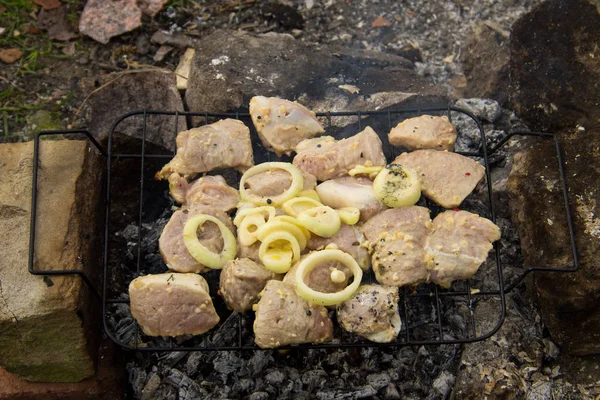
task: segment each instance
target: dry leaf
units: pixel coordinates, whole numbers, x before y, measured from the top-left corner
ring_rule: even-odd
[[[372,28],[388,27],[392,25],[393,24],[389,21],[380,16],[379,16],[371,23]]]
[[[54,9],[60,7],[62,4],[60,0],[33,0],[34,3],[38,5],[47,10]]]
[[[12,64],[18,60],[22,57],[23,53],[20,49],[15,48],[12,48],[8,49],[0,50],[0,61],[1,61],[8,64]]]
[[[360,91],[361,90],[357,87],[353,85],[339,85],[338,87],[341,89],[346,91],[352,94],[358,94]]]

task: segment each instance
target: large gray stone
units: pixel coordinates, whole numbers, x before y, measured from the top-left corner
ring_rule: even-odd
[[[315,111],[340,111],[386,109],[419,104],[426,105],[447,104],[439,89],[415,73],[410,61],[398,56],[376,52],[328,46],[311,46],[296,40],[289,35],[281,34],[253,35],[242,32],[218,31],[205,38],[198,44],[191,68],[186,95],[187,105],[191,111],[203,112],[208,111],[222,112],[247,108],[250,98],[256,95],[275,96],[298,101]],[[335,119],[332,124],[342,126],[349,125],[350,119]],[[354,85],[360,93],[345,90],[342,85]]]
[[[579,256],[580,270],[575,273],[543,272],[534,273],[529,282],[531,288],[539,303],[544,321],[553,338],[568,353],[576,355],[600,354],[600,258],[600,130],[596,129],[565,138],[562,142],[568,190],[575,235]],[[565,267],[573,263],[562,190],[558,173],[554,142],[550,140],[534,145],[528,150],[515,155],[513,167],[508,182],[512,218],[519,231],[524,258],[527,266]]]
[[[600,119],[600,32],[600,15],[597,2],[588,0],[550,0],[543,3],[519,19],[513,26],[510,43],[510,103],[519,116],[534,130],[551,131],[557,132],[563,129],[570,129],[578,124],[588,127],[598,126]]]
[[[131,111],[144,110],[175,111],[184,111],[182,100],[176,85],[176,74],[157,71],[133,71],[129,73],[116,73],[94,78],[83,79],[80,85],[83,93],[89,94],[89,98],[84,106],[84,113],[85,123],[89,131],[99,140],[105,140],[113,124],[117,118]],[[153,115],[147,115],[146,136],[147,141],[169,150],[174,150],[176,134],[187,129],[185,118],[180,116],[176,127],[176,120],[175,116]],[[125,119],[117,125],[115,131],[117,135],[122,134],[141,140],[142,135],[143,117],[139,115]],[[139,146],[133,152],[141,152]]]
[[[31,275],[27,270],[30,227],[32,166],[32,142],[0,145],[0,365],[9,371],[31,381],[60,382],[76,382],[94,374],[94,358],[89,349],[94,347],[98,328],[94,324],[98,317],[92,305],[98,304],[80,278],[71,276],[55,276],[45,277]],[[86,141],[43,141],[41,146],[38,190],[38,208],[35,268],[39,270],[72,269],[86,269],[96,282],[99,256],[97,244],[95,218],[101,179],[99,166],[94,152],[87,149]]]

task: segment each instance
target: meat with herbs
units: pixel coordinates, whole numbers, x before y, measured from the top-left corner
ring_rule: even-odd
[[[425,196],[445,208],[457,208],[467,196],[472,192],[483,177],[485,172],[484,167],[473,159],[451,152],[432,150],[418,150],[411,152],[403,153],[395,159],[393,163],[414,168],[418,173],[421,180],[422,191]]]
[[[430,280],[444,287],[449,287],[453,280],[469,279],[486,260],[489,252],[493,247],[492,243],[500,238],[500,229],[489,220],[478,215],[465,211],[457,211],[449,210],[435,217],[432,224],[432,230],[425,242],[425,250],[427,254],[427,261],[431,267]]]
[[[165,336],[198,335],[206,332],[215,326],[220,320],[216,312],[211,299],[207,282],[202,276],[195,274],[162,273],[164,274],[140,276],[133,280],[129,286],[129,295],[132,314],[145,334],[151,336]]]
[[[360,221],[364,222],[373,216],[388,208],[378,200],[373,189],[373,182],[367,178],[346,176],[339,178],[328,180],[316,186],[316,190],[320,198],[322,203],[335,209],[346,207],[357,207],[360,211]]]
[[[301,297],[297,293],[293,286],[276,280],[269,280],[260,295],[260,301],[253,307],[256,313],[254,325],[255,343],[262,348],[275,348],[281,346],[306,343],[322,343],[333,339],[333,327],[332,322],[325,307],[308,303]]]
[[[274,279],[281,280],[284,276],[278,275],[267,269],[262,265],[247,258],[228,261],[223,268],[220,275],[219,293],[224,299],[228,307],[236,311],[241,312],[247,311],[251,309],[253,304],[258,300],[258,295],[264,288],[267,282]]]
[[[375,342],[382,343],[388,343],[395,339],[399,334],[401,327],[401,321],[398,309],[399,294],[398,287],[390,286],[383,286],[375,284],[367,284],[360,287],[351,299],[345,301],[337,306],[337,320],[344,329]]]
[[[365,241],[364,236],[356,226],[351,226],[343,224],[337,234],[329,238],[324,238],[314,235],[309,240],[306,247],[311,250],[323,250],[327,246],[334,243],[339,249],[349,254],[355,259],[362,270],[368,270],[370,264],[370,256],[367,250],[363,245]]]
[[[185,178],[190,178],[199,173],[206,172],[217,169],[234,168],[243,171],[254,165],[253,155],[249,129],[241,121],[233,119],[225,119],[214,123],[195,128],[179,133],[176,140],[177,150],[175,157],[156,174],[156,179],[168,179],[172,173],[177,173]]]
[[[291,175],[286,171],[279,169],[268,170],[250,177],[245,181],[245,186],[251,194],[264,197],[271,196],[275,196],[280,194],[290,187],[292,180]],[[315,189],[316,183],[316,178],[312,175],[302,171],[303,181],[303,190],[310,190]]]
[[[445,115],[441,117],[428,115],[423,115],[418,117],[407,119],[401,122],[389,132],[389,142],[394,146],[401,147],[409,150],[428,149],[444,150],[453,151],[457,136],[457,133],[455,128]]]
[[[189,208],[199,205],[203,205],[212,206],[219,209],[224,212],[228,212],[235,209],[240,199],[238,190],[233,188],[228,185],[223,177],[219,175],[202,177],[188,184],[187,180],[177,173],[173,173],[168,177],[171,196],[178,202]]]
[[[424,244],[431,225],[431,221],[428,209],[420,206],[412,206],[387,210],[373,217],[362,226],[361,230],[367,239],[372,252],[372,267],[378,282],[385,285],[397,286],[412,285],[427,281],[429,274],[425,260]]]
[[[199,204],[192,208],[175,211],[164,228],[159,239],[159,250],[164,261],[169,269],[179,272],[193,272],[198,273],[208,270],[208,267],[201,264],[190,255],[184,242],[183,235],[183,229],[188,219],[199,214],[206,214],[211,215],[217,218],[227,226],[235,236],[235,229],[230,217],[220,209],[210,206]],[[198,231],[199,242],[211,251],[218,253],[223,249],[223,238],[217,225],[207,220]]]
[[[319,182],[347,175],[349,171],[358,165],[377,166],[384,166],[386,162],[382,149],[382,142],[374,130],[367,126],[363,131],[351,137],[337,141],[332,138],[326,138],[309,139],[299,143],[296,149],[297,154],[293,160],[293,164],[303,171],[307,172],[315,176]]]
[[[266,148],[277,153],[280,156],[284,154],[290,155],[300,141],[322,134],[324,130],[314,113],[298,103],[274,97],[255,96],[250,101],[249,109],[251,117],[260,139]]]

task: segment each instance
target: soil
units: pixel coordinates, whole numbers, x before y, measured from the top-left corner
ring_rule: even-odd
[[[461,49],[475,20],[488,20],[507,30],[518,17],[541,1],[487,0],[420,1],[416,0],[391,1],[343,0],[281,0],[277,1],[227,0],[194,2],[187,0],[172,0],[153,18],[143,16],[141,28],[112,39],[106,46],[81,35],[65,42],[51,39],[47,32],[38,27],[41,7],[24,0],[0,2],[0,41],[0,48],[22,48],[25,54],[14,64],[2,64],[0,71],[0,142],[28,140],[37,129],[35,111],[48,110],[55,122],[51,127],[75,128],[78,124],[76,116],[84,98],[78,84],[83,77],[92,77],[141,65],[174,70],[185,48],[176,48],[158,62],[153,59],[160,46],[149,40],[159,30],[171,33],[182,33],[194,41],[218,29],[237,29],[261,33],[274,32],[288,33],[300,40],[311,43],[330,43],[403,55],[415,62],[417,71],[442,86],[450,93],[465,86],[460,64]],[[85,3],[74,0],[63,0],[67,22],[75,29]]]

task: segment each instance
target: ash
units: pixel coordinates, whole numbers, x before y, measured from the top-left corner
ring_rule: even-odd
[[[133,397],[139,399],[222,399],[231,398],[266,399],[357,399],[364,398],[387,399],[443,399],[453,395],[463,367],[477,362],[477,351],[468,345],[432,345],[388,348],[304,349],[241,351],[166,352],[160,353],[137,352],[131,354],[127,367]],[[407,334],[406,325],[412,341],[438,339],[432,332],[437,332],[439,319],[443,324],[442,339],[449,340],[489,332],[500,319],[498,302],[494,299],[473,297],[442,298],[437,308],[431,296],[412,296],[412,289],[401,287],[403,329],[401,335]],[[145,347],[210,346],[215,347],[236,346],[239,340],[243,346],[252,346],[252,313],[240,314],[226,310],[218,295],[212,292],[218,285],[218,271],[204,275],[210,283],[214,304],[221,316],[221,323],[209,333],[200,337],[152,338],[143,335],[132,317],[127,304],[112,305],[107,313],[107,323],[117,340],[127,345]],[[498,152],[490,156],[491,172],[498,225],[502,232],[500,256],[506,283],[517,279],[522,269],[518,236],[509,218],[506,185],[512,153],[520,148],[522,142],[516,139],[510,141]],[[509,132],[526,130],[526,126],[510,112],[501,108],[493,100],[471,99],[466,103],[459,103],[455,106],[467,109],[482,120],[488,148],[492,148]],[[164,272],[165,268],[158,251],[158,238],[172,211],[173,204],[164,187],[158,195],[166,207],[153,221],[145,221],[141,226],[143,237],[139,244],[143,274]],[[138,224],[129,224],[115,235],[116,248],[123,249],[111,285],[115,296],[127,299],[127,283],[137,275]],[[556,346],[530,346],[543,336],[540,319],[529,300],[517,289],[508,299],[509,304],[522,319],[536,321],[524,336],[531,348],[556,352]],[[482,147],[482,139],[474,121],[458,113],[452,113],[452,120],[459,133],[456,151],[479,151]],[[497,290],[499,286],[495,264],[491,256],[469,283],[470,290]],[[487,190],[480,188],[466,200],[465,208],[489,217]],[[359,340],[337,327],[333,336],[337,342],[351,343]],[[433,285],[420,285],[415,292],[433,292]],[[466,282],[455,282],[453,290],[467,289]],[[496,333],[501,340],[516,341]],[[537,382],[540,391],[548,389]]]

